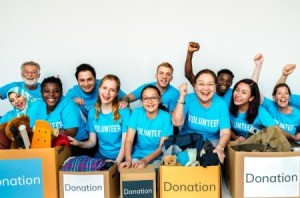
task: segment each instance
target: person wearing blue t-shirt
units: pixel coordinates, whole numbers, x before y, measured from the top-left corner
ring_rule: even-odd
[[[161,103],[161,95],[159,90],[156,86],[148,85],[142,91],[141,95],[141,99],[143,107],[134,109],[128,123],[128,130],[125,142],[125,162],[122,162],[119,169],[132,167],[135,168],[142,168],[146,167],[149,163],[153,163],[157,169],[160,162],[160,157],[162,154],[161,148],[164,141],[169,136],[173,134],[173,128],[171,120],[171,114],[164,110],[160,109]],[[135,138],[136,138],[136,142],[134,143]]]
[[[34,125],[36,120],[44,120],[50,123],[50,127],[59,129],[59,133],[74,137],[79,140],[87,138],[88,135],[84,128],[80,127],[82,122],[79,111],[79,107],[74,103],[72,99],[63,96],[62,87],[62,83],[60,79],[53,76],[44,79],[41,85],[41,89],[42,95],[43,100],[38,100],[33,102],[27,114],[30,118],[30,127],[32,128]]]
[[[272,93],[273,101],[265,97],[261,94],[261,103],[275,120],[276,125],[281,129],[283,134],[289,139],[297,141],[300,141],[300,110],[293,106],[289,104],[289,100],[291,95],[291,93],[290,89],[288,85],[284,83],[278,83],[274,88]]]
[[[97,101],[98,93],[99,86],[102,80],[96,79],[96,74],[95,70],[91,65],[87,64],[80,64],[76,69],[75,76],[77,80],[78,84],[69,89],[66,95],[68,97],[72,98],[79,107],[83,115],[85,120],[87,120],[88,115],[88,111],[93,108]],[[121,89],[119,92],[119,98],[121,98],[125,96],[126,95]]]
[[[232,85],[234,76],[232,72],[227,69],[223,69],[219,71],[218,70],[217,77],[216,94],[224,99],[225,101],[228,105],[229,106],[232,93],[232,89],[230,89],[231,85]],[[200,44],[196,42],[189,42],[185,65],[185,77],[188,79],[192,86],[194,85],[195,79],[195,73],[194,75],[193,70],[192,61],[194,52],[198,51],[200,48]]]
[[[243,79],[236,83],[233,89],[233,94],[231,100],[230,108],[231,132],[231,139],[240,142],[244,141],[247,136],[252,133],[256,133],[264,127],[275,126],[275,122],[271,115],[266,111],[264,107],[260,106],[260,94],[259,89],[257,83],[250,79]]]
[[[118,109],[118,92],[120,89],[120,81],[118,77],[110,74],[103,77],[99,89],[99,96],[97,102],[93,108],[89,112],[87,124],[87,129],[89,132],[89,139],[86,141],[78,141],[70,136],[69,138],[72,145],[77,146],[81,148],[91,148],[95,146],[98,140],[99,145],[98,149],[94,157],[101,158],[105,160],[115,160],[118,165],[123,161],[124,157],[124,143],[127,131],[127,123],[130,116],[130,108]]]
[[[288,64],[283,67],[282,74],[277,83],[286,83],[286,81],[289,75],[292,74],[296,67],[296,64]],[[290,97],[290,104],[294,106],[299,109],[300,109],[300,95],[296,94],[292,94]]]
[[[19,87],[29,94],[32,98],[42,99],[41,98],[41,87],[39,82],[38,84],[38,80],[40,76],[40,66],[38,63],[31,61],[27,62],[26,62],[21,65],[21,74],[23,81],[21,82],[13,82],[5,85],[0,88],[0,97],[2,100],[7,98],[7,94],[9,89],[13,87]]]
[[[222,100],[219,96],[215,95],[216,89],[217,78],[214,72],[208,69],[200,70],[195,77],[194,89],[195,93],[187,94],[187,83],[183,83],[179,88],[180,92],[180,96],[178,102],[172,115],[172,121],[175,126],[183,126],[179,134],[191,133],[193,132],[202,134],[204,140],[206,139],[210,140],[215,147],[214,152],[218,154],[219,159],[222,164],[225,158],[224,149],[229,141],[230,139],[230,121],[229,110],[224,100]]]
[[[19,87],[12,87],[12,88],[8,90],[7,99],[8,97],[9,101],[13,107],[13,108],[14,109],[9,111],[0,118],[0,124],[6,123],[15,118],[23,115],[27,115],[27,112],[31,104],[34,100],[35,99],[31,98],[29,94]]]
[[[161,99],[162,104],[169,112],[173,111],[176,105],[176,102],[179,96],[179,93],[177,89],[171,85],[170,84],[173,78],[173,66],[166,62],[162,62],[157,68],[156,75],[155,73],[156,82],[149,83],[142,85],[133,91],[122,98],[121,106],[123,107],[128,105],[131,102],[133,102],[140,99],[142,90],[148,85],[152,85],[156,86],[159,90],[162,96]]]

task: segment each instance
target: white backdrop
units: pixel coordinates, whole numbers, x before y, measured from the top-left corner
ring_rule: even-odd
[[[208,1],[202,0],[113,0],[109,1],[99,0],[0,0],[0,63],[1,69],[0,86],[10,82],[22,80],[20,73],[20,66],[23,62],[31,60],[38,62],[42,66],[40,82],[45,77],[59,74],[63,82],[64,88],[64,93],[77,82],[74,76],[76,66],[82,63],[88,63],[96,68],[98,79],[109,72],[120,76],[123,91],[129,92],[141,84],[154,80],[154,76],[157,65],[164,61],[170,62],[175,68],[173,84],[176,87],[183,82],[188,82],[184,77],[184,65],[188,41],[200,42],[201,50],[195,54],[193,63],[195,72],[203,68],[209,68],[215,71],[224,68],[230,68],[235,74],[234,82],[246,77],[250,77],[254,66],[253,59],[256,53],[260,52],[264,54],[265,60],[259,84],[262,91],[266,96],[270,96],[272,88],[280,75],[283,66],[288,63],[300,63],[300,11],[300,0],[212,0]],[[294,93],[300,93],[298,85],[300,81],[298,68],[288,81]],[[0,115],[12,108],[7,101],[0,101]]]

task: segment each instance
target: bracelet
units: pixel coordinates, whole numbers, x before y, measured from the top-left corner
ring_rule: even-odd
[[[178,98],[177,102],[183,105],[185,105],[187,103],[180,101]]]
[[[220,146],[222,151],[224,151],[224,147],[223,149],[222,145],[218,144],[218,146]]]

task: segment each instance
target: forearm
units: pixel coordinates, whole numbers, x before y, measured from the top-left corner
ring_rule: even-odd
[[[226,128],[226,131],[221,132],[221,133],[218,145],[222,147],[220,148],[225,148],[229,142],[230,140],[230,129],[227,130]]]
[[[148,164],[152,161],[159,157],[162,153],[161,147],[158,148],[153,152],[149,155],[143,158],[142,160],[145,160]]]
[[[193,72],[192,64],[193,52],[187,52],[187,55],[185,65],[185,76],[193,86],[194,83],[194,80],[195,76]]]
[[[183,118],[184,110],[184,104],[182,104],[184,100],[183,100],[179,98],[178,101],[179,99],[179,101],[176,106],[172,114],[172,122],[174,126],[182,126],[184,121],[184,116]]]
[[[126,141],[125,140],[124,147],[124,153],[126,162],[130,162],[131,164],[132,158],[131,154],[132,148],[132,142]]]
[[[286,83],[287,77],[289,77],[285,75],[281,75],[276,84],[276,85],[282,83]]]

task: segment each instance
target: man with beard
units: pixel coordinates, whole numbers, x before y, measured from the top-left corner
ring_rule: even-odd
[[[31,61],[27,62],[26,62],[21,65],[21,75],[24,81],[20,82],[14,82],[7,84],[0,88],[0,97],[2,100],[7,98],[7,92],[13,87],[19,87],[23,89],[26,92],[33,98],[41,99],[41,87],[39,82],[38,84],[38,80],[40,76],[40,66],[38,63]]]
[[[161,102],[163,106],[168,112],[172,112],[177,104],[177,100],[179,96],[179,94],[178,90],[174,87],[170,85],[171,80],[172,82],[173,76],[173,66],[166,62],[162,62],[157,68],[156,75],[155,73],[156,82],[147,83],[140,86],[136,89],[122,98],[122,101],[120,101],[120,106],[121,108],[126,106],[131,102],[133,102],[140,99],[141,93],[144,87],[145,87],[150,84],[156,86],[159,90],[161,94]]]
[[[226,69],[221,69],[217,74],[217,81],[216,94],[224,99],[227,104],[229,105],[232,94],[232,89],[229,88],[231,87],[233,80],[234,76],[232,72],[230,70]],[[193,72],[192,65],[192,63],[193,53],[199,50],[201,48],[200,47],[199,43],[195,42],[190,42],[188,46],[188,50],[185,65],[185,76],[193,86],[194,84],[195,76]]]

